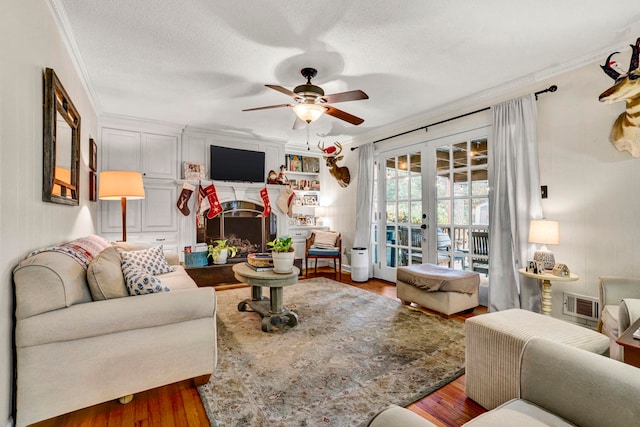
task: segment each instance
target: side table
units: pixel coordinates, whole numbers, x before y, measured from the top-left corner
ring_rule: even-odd
[[[292,327],[298,324],[298,317],[296,313],[286,308],[283,301],[283,288],[297,283],[300,271],[295,265],[290,273],[281,274],[270,271],[255,271],[244,263],[234,264],[232,269],[236,277],[239,281],[251,285],[251,298],[241,301],[238,305],[238,311],[246,311],[247,305],[262,316],[262,330],[270,333],[272,325],[278,327],[286,324]],[[262,287],[270,287],[270,298],[262,298]]]
[[[557,276],[547,272],[540,274],[529,272],[524,268],[520,268],[519,272],[522,276],[536,279],[540,281],[542,289],[542,314],[550,316],[551,314],[552,299],[551,288],[551,281],[564,282],[571,282],[576,281],[580,278],[578,275],[571,273],[569,277],[563,276]]]

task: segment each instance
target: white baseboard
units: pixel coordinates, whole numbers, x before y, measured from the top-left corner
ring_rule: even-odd
[[[14,425],[13,418],[11,417],[10,416],[7,422],[6,427],[13,427]]]

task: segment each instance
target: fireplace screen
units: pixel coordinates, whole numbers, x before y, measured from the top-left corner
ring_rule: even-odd
[[[252,202],[238,201],[220,203],[224,212],[211,219],[206,219],[206,212],[198,219],[197,238],[198,243],[212,244],[216,240],[227,239],[229,244],[238,248],[237,257],[244,258],[250,253],[267,251],[266,243],[274,239],[276,235],[276,217],[272,213],[265,219],[263,215],[263,207]]]

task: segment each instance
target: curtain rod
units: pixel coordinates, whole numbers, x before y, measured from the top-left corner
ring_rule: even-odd
[[[489,110],[492,107],[486,107],[481,109],[470,112],[453,117],[410,130],[387,137],[374,141],[373,140],[373,144],[397,137],[423,129],[427,132],[429,127],[441,124],[461,118],[481,112]],[[536,101],[538,99],[538,95],[548,92],[555,92],[557,89],[557,85],[552,85],[552,86],[534,93]],[[351,151],[355,150],[360,147],[358,146],[354,147],[350,147]]]

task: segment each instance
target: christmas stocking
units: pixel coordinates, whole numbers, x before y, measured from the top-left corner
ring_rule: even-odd
[[[271,212],[270,202],[269,200],[268,191],[266,187],[260,190],[260,195],[263,201],[264,207],[263,215],[266,219],[267,218]]]
[[[198,228],[204,228],[204,223],[200,223],[204,221],[204,213],[210,206],[205,192],[199,181],[198,187],[197,200],[197,207],[196,224]]]
[[[177,208],[181,211],[184,216],[188,216],[190,213],[188,206],[188,202],[195,188],[194,186],[190,184],[185,182],[183,186],[177,202]]]
[[[207,219],[212,219],[216,216],[222,212],[222,208],[219,202],[218,198],[217,193],[213,184],[211,184],[204,189],[207,198],[210,205],[209,211],[207,215]]]
[[[281,193],[277,201],[277,205],[283,213],[287,214],[290,217],[292,217],[292,211],[293,201],[295,194],[291,189],[287,187],[281,191]]]

